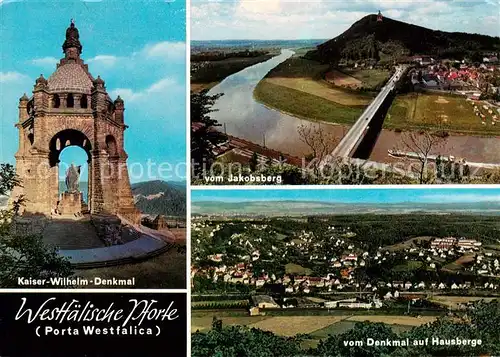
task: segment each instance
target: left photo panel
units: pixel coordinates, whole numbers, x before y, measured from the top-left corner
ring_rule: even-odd
[[[171,1],[96,2],[75,0],[62,2],[0,2],[0,288],[58,288],[186,289],[186,21],[185,2]]]

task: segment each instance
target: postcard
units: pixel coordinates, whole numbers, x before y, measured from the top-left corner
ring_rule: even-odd
[[[220,190],[194,190],[192,194],[191,325],[192,356],[207,356],[203,350],[220,351],[226,357],[263,355],[268,356],[498,356],[500,341],[495,325],[499,320],[500,241],[498,236],[500,208],[500,188],[480,189],[462,186],[458,188],[352,188]]]
[[[0,155],[1,244],[0,288],[160,288],[185,289],[186,242],[185,119],[186,18],[184,2],[90,2],[86,1],[54,2],[50,1],[20,2],[6,1],[0,4],[2,13],[0,34],[2,38],[0,77],[1,134]]]
[[[192,0],[191,5],[191,148],[192,183],[198,185],[419,184],[498,183],[500,152],[497,148],[500,118],[499,5],[494,1],[454,2],[442,1],[284,1],[206,1]]]

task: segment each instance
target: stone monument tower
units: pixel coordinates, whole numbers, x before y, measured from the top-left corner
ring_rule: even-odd
[[[83,149],[87,154],[89,170],[88,186],[88,208],[91,214],[105,214],[120,215],[135,223],[140,221],[140,213],[134,205],[126,163],[127,155],[124,149],[124,132],[127,127],[124,122],[124,101],[119,97],[113,101],[107,93],[104,80],[99,76],[95,78],[90,74],[88,67],[81,58],[82,48],[79,37],[79,32],[72,20],[62,47],[65,56],[58,63],[55,72],[46,79],[43,75],[36,79],[32,96],[23,95],[19,101],[19,117],[16,126],[19,131],[19,148],[16,154],[16,171],[22,182],[22,187],[17,187],[12,194],[12,199],[23,195],[25,199],[24,212],[50,215],[57,207],[58,203],[64,204],[59,195],[59,157],[64,147],[77,146]]]

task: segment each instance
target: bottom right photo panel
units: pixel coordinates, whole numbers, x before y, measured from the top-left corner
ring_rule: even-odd
[[[251,356],[317,356],[348,357],[371,356],[500,356],[500,291],[500,188],[492,187],[418,187],[307,188],[201,189],[191,190],[191,354],[195,357],[216,356],[232,357]]]

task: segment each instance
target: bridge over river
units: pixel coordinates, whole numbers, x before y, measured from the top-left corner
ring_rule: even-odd
[[[346,158],[351,157],[365,136],[373,120],[374,120],[381,109],[388,100],[392,100],[391,94],[393,94],[396,84],[400,80],[408,66],[404,65],[396,66],[396,71],[391,77],[374,100],[370,104],[342,139],[330,155],[327,155],[320,164],[320,168],[321,168],[330,163],[336,158]]]

